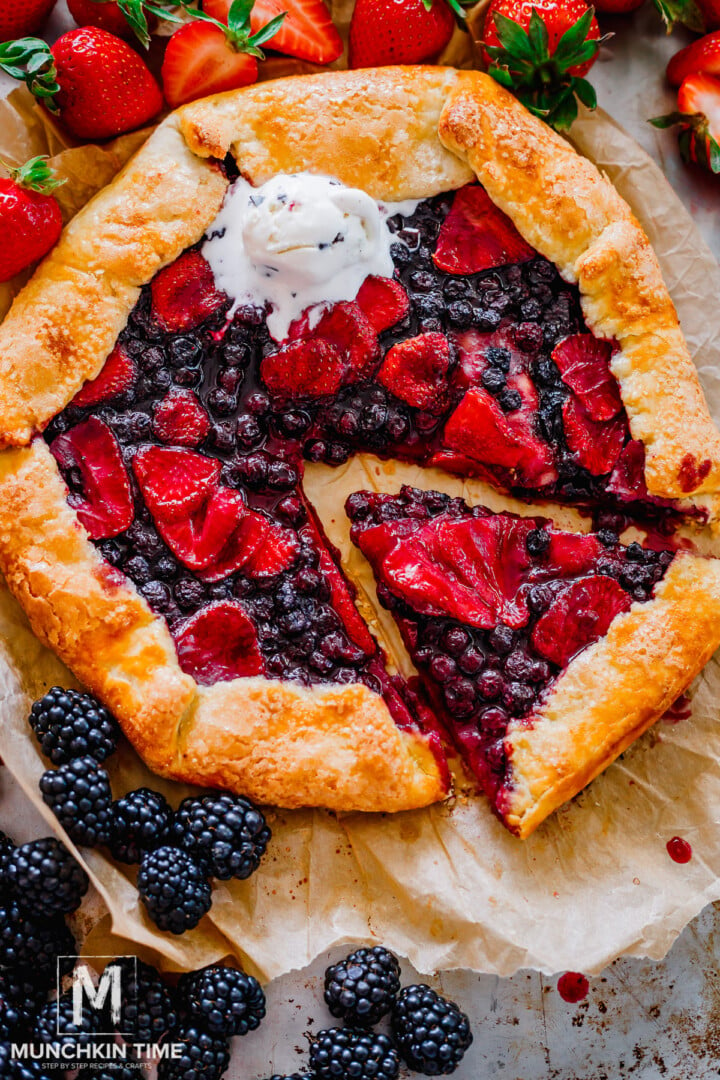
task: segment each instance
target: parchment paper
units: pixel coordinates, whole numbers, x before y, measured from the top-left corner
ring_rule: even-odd
[[[375,938],[409,957],[420,971],[464,967],[506,975],[523,966],[550,972],[566,969],[596,972],[621,953],[662,957],[688,920],[720,893],[720,726],[717,722],[720,669],[716,658],[692,687],[692,717],[678,722],[661,721],[600,778],[523,843],[510,836],[489,811],[483,798],[471,795],[459,769],[457,793],[448,804],[398,816],[267,811],[274,838],[259,872],[247,882],[216,883],[212,910],[196,930],[177,938],[157,932],[139,906],[132,868],[116,866],[100,851],[77,851],[109,909],[109,917],[85,919],[86,952],[97,955],[123,950],[111,933],[133,942],[133,951],[150,952],[168,969],[195,967],[232,953],[261,978],[270,978],[305,965],[320,952],[336,945]],[[720,270],[656,166],[619,126],[602,113],[583,117],[572,130],[576,146],[604,167],[639,216],[656,246],[716,418],[720,418],[720,321],[715,314],[720,287]],[[61,832],[39,798],[36,781],[45,767],[26,722],[30,702],[52,684],[76,685],[59,661],[34,639],[18,606],[0,585],[0,752],[52,829]],[[393,490],[403,482],[422,482],[497,508],[513,504],[475,481],[467,484],[438,472],[422,477],[416,469],[360,458],[337,470],[309,467],[305,484],[348,568],[360,585],[360,604],[371,623],[381,623],[393,663],[406,671],[409,664],[387,615],[375,606],[372,579],[358,552],[349,546],[342,507],[346,493],[364,485]],[[131,136],[106,148],[55,150],[59,166],[74,176],[63,191],[69,216],[134,148]],[[0,104],[0,155],[22,159],[58,137],[24,102],[25,113],[12,130],[5,122],[13,105]],[[115,794],[143,784],[162,789],[175,805],[188,790],[151,776],[126,744],[109,763]],[[681,867],[669,860],[664,843],[676,834],[693,844],[693,861]],[[577,516],[565,510],[559,523],[580,525]]]

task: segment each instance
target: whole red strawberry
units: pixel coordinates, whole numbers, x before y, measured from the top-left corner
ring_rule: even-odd
[[[0,4],[0,41],[36,34],[42,27],[55,4],[56,0],[3,0]]]
[[[349,67],[354,68],[415,63],[427,60],[437,55],[447,45],[456,24],[456,16],[465,17],[458,0],[357,0],[352,17],[349,34]]]
[[[666,71],[667,77],[671,85],[679,87],[688,76],[703,73],[720,77],[720,30],[692,42],[673,56],[669,62]]]
[[[698,73],[685,78],[678,92],[678,111],[652,120],[653,125],[659,128],[679,127],[679,148],[684,161],[698,164],[716,174],[720,173],[720,79],[705,73]]]
[[[0,281],[6,281],[46,254],[58,239],[62,228],[62,218],[57,200],[50,194],[62,181],[57,180],[43,157],[35,157],[20,168],[11,170],[11,179],[0,179],[0,233],[3,241],[0,247]]]
[[[638,9],[646,0],[594,0],[594,4],[595,10],[601,13],[625,14]]]
[[[127,43],[100,28],[89,26],[63,34],[50,49],[42,39],[26,38],[0,46],[0,68],[15,78],[23,78],[31,91],[50,111],[56,113],[71,134],[80,139],[103,139],[136,129],[156,116],[164,104],[161,91],[143,60]]]
[[[602,40],[593,9],[584,0],[492,0],[484,24],[484,54],[491,75],[502,85],[512,90],[526,107],[558,130],[568,129],[578,114],[577,100],[592,110],[597,104],[594,88],[583,78],[596,60]]]
[[[157,27],[157,17],[147,13],[142,0],[124,0],[122,8],[113,0],[67,0],[68,9],[75,22],[80,26],[94,26],[99,27],[124,39],[131,40],[135,35],[143,45],[148,46],[150,39],[150,31]]]

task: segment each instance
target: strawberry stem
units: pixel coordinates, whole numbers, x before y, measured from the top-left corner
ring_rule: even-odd
[[[12,180],[21,187],[43,194],[49,194],[65,183],[65,179],[58,179],[54,171],[47,163],[48,159],[47,155],[41,155],[30,159],[21,166],[15,167],[3,161],[0,162],[8,171]]]
[[[276,16],[263,26],[255,34],[251,33],[250,16],[255,0],[233,0],[229,10],[226,24],[199,10],[192,11],[195,18],[213,24],[225,33],[227,43],[233,51],[246,53],[262,60],[266,56],[259,46],[265,43],[275,36],[287,14],[287,10]]]
[[[680,24],[697,33],[704,34],[706,30],[701,10],[695,0],[653,0],[654,5],[662,17],[667,33],[671,33],[676,25]]]
[[[40,101],[52,112],[58,112],[58,108],[54,100],[54,96],[60,88],[57,82],[57,72],[53,56],[46,42],[39,38],[27,37],[0,44],[0,69],[13,78],[24,82],[34,97]]]

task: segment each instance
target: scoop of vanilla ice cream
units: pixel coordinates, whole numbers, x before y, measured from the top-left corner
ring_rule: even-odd
[[[311,307],[311,325],[319,319],[326,305],[354,299],[364,280],[371,275],[391,277],[394,269],[389,249],[394,238],[387,225],[388,212],[362,190],[346,187],[334,178],[307,174],[280,174],[256,189],[241,177],[232,185],[202,251],[212,268],[217,285],[233,299],[235,308],[247,302],[261,306],[269,303],[268,328],[275,341],[285,339],[291,322]]]

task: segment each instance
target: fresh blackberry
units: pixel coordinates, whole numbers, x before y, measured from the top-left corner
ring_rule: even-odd
[[[390,1011],[400,988],[400,966],[395,956],[381,946],[362,948],[350,954],[342,961],[326,969],[324,997],[331,1014],[347,1023],[363,1026],[373,1026]]]
[[[108,774],[91,756],[86,755],[59,766],[57,770],[48,770],[41,776],[39,785],[45,802],[53,811],[61,825],[76,844],[92,847],[106,843],[110,840],[112,796]]]
[[[130,957],[121,957],[110,962],[121,969],[123,996],[119,1021],[116,1027],[127,1043],[157,1044],[161,1038],[177,1026],[178,1017],[173,996],[156,969],[138,958]]]
[[[267,1080],[314,1080],[314,1077],[312,1073],[307,1072],[301,1073],[295,1072],[292,1074],[275,1074]]]
[[[87,1006],[83,1007],[81,1023],[76,1024],[73,1016],[74,1006],[72,993],[65,993],[56,1000],[46,1003],[39,1012],[35,1020],[32,1033],[35,1041],[46,1044],[73,1047],[90,1045],[98,1037],[98,1033],[103,1027],[102,1013]]]
[[[201,864],[211,876],[223,880],[233,878],[246,879],[257,869],[271,835],[262,813],[247,798],[227,793],[184,798],[175,814],[172,830],[174,842]]]
[[[0,889],[5,882],[5,878],[8,862],[15,849],[15,842],[0,829]]]
[[[139,863],[145,851],[151,850],[161,844],[166,840],[173,812],[163,795],[146,788],[141,788],[128,793],[112,804],[112,819],[109,846],[113,857],[122,863]]]
[[[193,1021],[214,1035],[243,1036],[259,1026],[266,1013],[265,996],[261,987],[256,979],[236,969],[219,965],[213,965],[181,977],[179,985],[180,996]]]
[[[219,1036],[214,1036],[195,1025],[185,1029],[173,1038],[173,1043],[182,1045],[182,1051],[179,1058],[164,1058],[159,1062],[157,1076],[159,1080],[218,1080],[226,1071],[230,1062],[230,1052],[227,1040]]]
[[[26,1026],[34,1017],[39,1010],[47,1001],[50,982],[54,985],[56,981],[55,971],[47,971],[44,978],[31,979],[25,974],[15,969],[4,967],[0,969],[0,995],[6,1003],[6,1008],[16,1010],[20,1015],[20,1026]]]
[[[115,751],[120,732],[119,727],[112,714],[91,695],[55,686],[33,704],[29,720],[44,755],[57,766],[88,754],[100,763]]]
[[[89,887],[89,880],[86,873],[63,844],[53,836],[33,841],[16,848],[9,859],[7,874],[22,906],[34,916],[40,917],[66,914],[76,910]]]
[[[25,913],[14,898],[0,904],[0,966],[19,967],[36,975],[55,970],[57,956],[73,957],[76,953],[76,944],[72,934],[62,918],[35,920]]]
[[[0,991],[0,1040],[11,1040],[19,1041],[18,1036],[24,1027],[26,1029],[31,1020],[30,1014],[10,998]]]
[[[86,1065],[77,1075],[76,1080],[141,1080],[145,1072],[132,1067],[128,1064],[118,1061],[92,1065]]]
[[[323,1030],[317,1034],[310,1047],[310,1063],[312,1074],[320,1080],[393,1080],[398,1076],[400,1062],[398,1054],[388,1036],[375,1032],[348,1027]]]
[[[392,1014],[392,1030],[396,1045],[403,1059],[411,1069],[429,1076],[447,1075],[455,1071],[473,1040],[468,1018],[454,1003],[440,996],[426,984],[402,988]]]
[[[211,889],[204,869],[186,852],[174,847],[164,846],[144,855],[137,876],[137,889],[150,917],[160,929],[180,934],[194,927],[212,906]]]
[[[11,1043],[3,1040],[0,1044],[0,1075],[3,1080],[48,1080],[48,1073],[42,1071],[41,1067],[35,1062],[19,1060],[13,1057]]]

